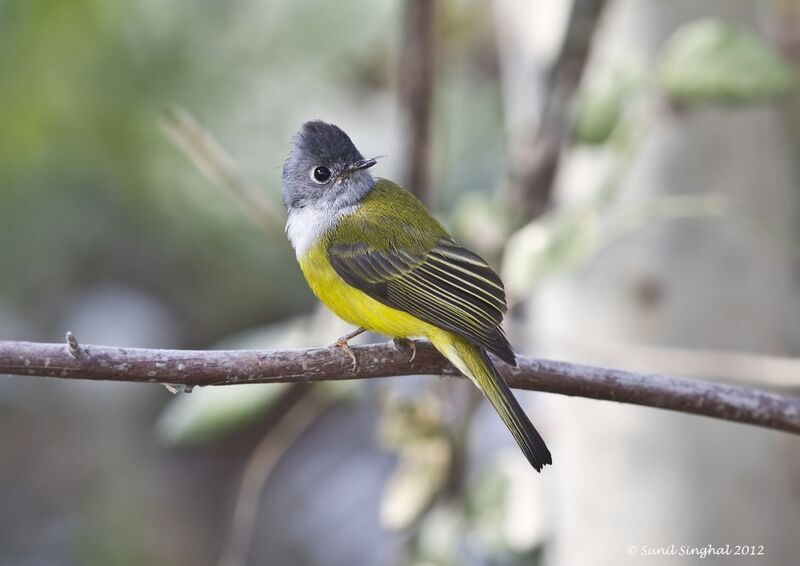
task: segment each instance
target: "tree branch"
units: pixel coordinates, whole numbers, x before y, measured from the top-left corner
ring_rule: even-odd
[[[541,215],[550,203],[553,184],[559,170],[562,148],[569,138],[572,125],[571,113],[574,96],[578,88],[589,57],[593,38],[607,0],[574,0],[559,53],[550,71],[540,125],[535,135],[522,143],[516,150],[515,160],[516,164],[511,177],[511,194],[517,201],[524,213],[523,221],[528,221]]]
[[[406,185],[409,191],[423,202],[431,204],[429,180],[431,133],[431,121],[435,76],[436,46],[436,24],[437,0],[406,0],[405,4],[403,49],[400,67],[400,98],[405,113],[406,131]]]
[[[414,360],[389,343],[351,348],[358,362],[355,369],[348,354],[339,348],[275,351],[235,350],[213,351],[161,350],[82,345],[80,357],[74,357],[68,344],[0,341],[0,372],[22,376],[40,376],[57,378],[181,384],[190,386],[223,385],[249,383],[311,382],[423,374],[455,376],[460,374],[428,343],[418,343]],[[755,389],[653,374],[643,374],[519,356],[516,369],[497,361],[500,371],[511,387],[654,407],[750,424],[800,434],[800,399]]]
[[[283,214],[258,186],[246,178],[222,145],[209,131],[205,129],[189,111],[180,106],[173,106],[165,110],[161,123],[163,130],[178,148],[182,150],[197,168],[202,173],[217,186],[226,191],[255,223],[271,235],[278,235],[282,241],[286,241],[283,232]]]

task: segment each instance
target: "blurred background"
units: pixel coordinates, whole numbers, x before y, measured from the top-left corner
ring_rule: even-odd
[[[429,205],[461,241],[484,256],[503,274],[512,308],[505,326],[518,353],[744,384],[795,395],[800,387],[800,237],[798,223],[800,3],[795,0],[536,0],[237,1],[0,0],[0,339],[59,342],[70,329],[82,343],[165,348],[283,348],[327,345],[350,329],[316,305],[283,234],[279,174],[293,134],[304,120],[319,118],[341,125],[365,155],[384,155],[376,174],[401,181]],[[497,417],[468,383],[425,376],[310,386],[252,385],[171,393],[162,386],[4,378],[0,380],[0,565],[349,565],[358,564],[469,565],[684,564],[697,558],[649,555],[649,549],[676,546],[756,545],[769,565],[797,564],[800,550],[800,442],[788,434],[643,408],[541,394],[517,393],[554,453],[554,466],[534,475]],[[752,558],[711,555],[703,563],[749,562]]]

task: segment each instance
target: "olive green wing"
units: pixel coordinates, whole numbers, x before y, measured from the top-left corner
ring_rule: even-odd
[[[507,363],[515,365],[515,356],[500,326],[507,308],[504,289],[501,280],[482,258],[459,245],[445,234],[435,239],[433,243],[420,244],[420,239],[414,237],[416,224],[402,230],[396,217],[383,223],[385,229],[380,229],[381,219],[372,217],[361,229],[368,233],[379,229],[382,242],[377,246],[362,241],[375,241],[365,236],[360,242],[343,242],[335,238],[328,245],[329,260],[335,271],[344,281],[385,305],[409,313],[430,324],[452,332],[495,354]],[[386,226],[392,226],[391,235],[387,235]]]

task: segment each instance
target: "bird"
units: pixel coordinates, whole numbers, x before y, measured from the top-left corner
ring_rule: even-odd
[[[307,283],[317,298],[339,317],[357,328],[334,343],[343,348],[355,359],[346,341],[366,330],[390,337],[399,345],[413,346],[412,339],[425,339],[481,390],[509,429],[528,461],[538,471],[552,462],[551,453],[490,358],[489,353],[514,367],[517,360],[501,326],[507,307],[503,281],[481,257],[459,244],[417,198],[395,182],[373,176],[370,170],[378,159],[364,157],[341,127],[319,120],[304,122],[295,137],[282,171],[282,194],[287,213],[286,232]]]

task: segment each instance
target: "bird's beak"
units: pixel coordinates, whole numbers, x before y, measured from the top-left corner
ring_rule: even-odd
[[[364,159],[357,161],[349,166],[346,170],[344,176],[346,176],[356,171],[360,170],[367,169],[373,166],[377,163],[377,158],[371,158],[369,159]]]

